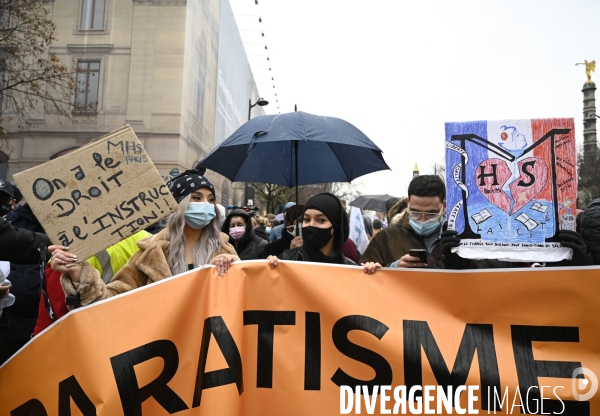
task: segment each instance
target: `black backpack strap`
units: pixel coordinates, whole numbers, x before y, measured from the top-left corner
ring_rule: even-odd
[[[53,322],[56,322],[56,317],[50,303],[47,288],[46,268],[47,266],[47,248],[45,244],[41,243],[38,249],[40,252],[40,269],[41,289],[41,293],[44,303],[47,312]]]

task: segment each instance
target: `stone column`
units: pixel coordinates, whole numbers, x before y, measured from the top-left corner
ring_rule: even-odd
[[[584,129],[583,133],[584,139],[584,154],[587,155],[597,151],[596,124],[597,116],[596,118],[595,94],[596,87],[594,82],[590,80],[585,82],[582,90],[583,94],[583,113]]]

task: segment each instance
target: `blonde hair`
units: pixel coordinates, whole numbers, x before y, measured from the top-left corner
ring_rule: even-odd
[[[167,224],[169,245],[168,263],[172,274],[174,275],[186,272],[188,269],[186,258],[186,240],[184,230],[186,224],[185,219],[185,212],[191,199],[191,194],[183,199],[179,204],[179,210],[169,216]],[[210,223],[202,229],[202,234],[193,251],[194,267],[198,267],[208,263],[213,257],[221,251],[222,243],[220,235],[220,213],[215,205],[215,211],[216,215]]]

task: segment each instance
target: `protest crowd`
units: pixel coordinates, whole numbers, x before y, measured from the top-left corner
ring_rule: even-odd
[[[208,264],[215,265],[219,274],[225,276],[232,262],[263,259],[274,269],[280,260],[327,263],[363,267],[365,274],[372,274],[382,267],[459,269],[574,266],[580,267],[600,265],[600,198],[577,215],[577,231],[561,230],[559,236],[561,245],[573,250],[572,259],[554,263],[534,262],[507,262],[494,259],[471,260],[461,257],[452,250],[461,244],[457,231],[446,229],[446,186],[438,175],[423,175],[414,177],[408,188],[407,196],[388,203],[387,221],[363,215],[364,226],[369,242],[365,251],[360,253],[354,241],[350,238],[349,215],[341,201],[334,194],[322,193],[310,197],[303,206],[289,201],[282,208],[281,222],[273,212],[263,217],[255,215],[253,210],[234,208],[227,213],[223,207],[215,203],[217,195],[213,186],[204,174],[206,169],[197,168],[186,171],[168,182],[167,186],[180,208],[168,217],[164,228],[157,224],[135,234],[81,262],[66,247],[52,244],[38,220],[16,186],[1,181],[0,192],[2,214],[0,263],[0,363],[4,362],[31,339],[73,308],[81,307]]]

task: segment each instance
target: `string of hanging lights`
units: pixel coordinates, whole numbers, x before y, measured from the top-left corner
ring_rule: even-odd
[[[257,53],[256,49],[263,45],[264,50],[269,50],[267,40],[266,31],[263,24],[262,14],[247,13],[249,7],[259,7],[258,0],[254,0],[254,6],[248,6],[249,0],[239,0],[239,6],[245,6],[244,13],[234,13],[239,29],[250,67],[261,99],[265,96],[274,97],[269,101],[275,105],[270,108],[274,109],[276,107],[278,113],[280,113],[279,100],[273,72],[273,68],[271,55],[265,54]],[[271,77],[270,82],[264,82],[266,79],[258,77]],[[253,19],[238,19],[238,17],[247,18]],[[268,65],[264,65],[265,61],[267,61]]]

